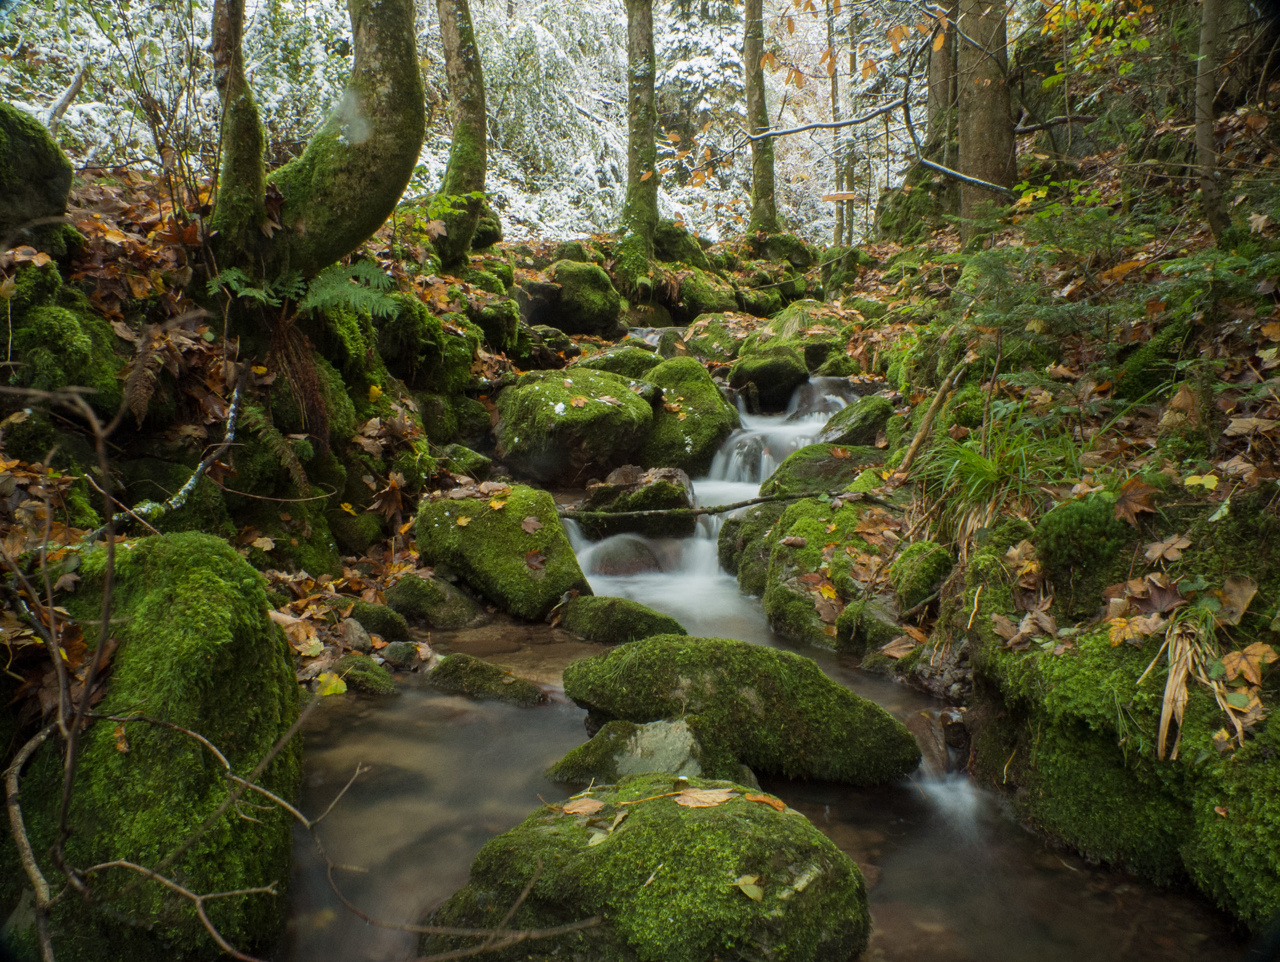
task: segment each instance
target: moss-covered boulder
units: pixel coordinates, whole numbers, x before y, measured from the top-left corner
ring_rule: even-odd
[[[655,367],[662,363],[662,359],[654,351],[634,346],[624,346],[579,360],[573,367],[578,368],[582,367],[609,372],[631,379],[638,379]]]
[[[265,757],[298,717],[297,688],[284,635],[269,619],[264,580],[224,541],[207,535],[182,533],[147,538],[115,549],[112,632],[120,644],[113,657],[107,694],[96,710],[110,714],[143,714],[201,734],[223,753],[235,773],[248,773]],[[155,867],[173,852],[177,860],[167,870],[195,892],[210,893],[289,883],[292,819],[277,805],[256,809],[250,821],[232,804],[219,813],[230,788],[221,766],[187,734],[140,721],[124,724],[123,734],[115,723],[95,723],[83,733],[66,856],[70,865],[85,866],[121,859]],[[92,878],[95,900],[69,899],[56,906],[51,924],[60,959],[102,962],[216,958],[220,953],[189,901],[129,871],[107,869]],[[279,895],[254,894],[210,901],[205,910],[224,937],[245,952],[268,955],[284,925],[288,902]],[[42,860],[57,836],[62,761],[49,742],[28,768],[22,784],[23,808],[33,847]],[[106,573],[106,552],[99,547],[83,556],[80,587],[68,603],[93,646]],[[259,783],[282,798],[294,801],[300,778],[300,746],[296,740],[285,745],[261,775]],[[16,865],[0,865],[0,877],[19,878],[23,871]],[[47,878],[61,877],[51,864],[43,865]]]
[[[429,924],[489,928],[503,924],[510,907],[520,904],[508,924],[518,928],[545,928],[598,916],[602,924],[536,943],[536,957],[626,962],[701,962],[712,959],[786,959],[790,962],[853,962],[865,949],[870,927],[863,879],[856,865],[798,813],[747,800],[735,784],[654,774],[626,778],[615,788],[597,790],[591,797],[602,806],[592,814],[577,814],[582,806],[543,806],[513,830],[488,842],[472,865],[470,881],[428,920]],[[684,789],[727,790],[732,793],[722,804],[701,808],[682,807],[671,795]],[[426,954],[472,945],[477,941],[427,935],[418,948]],[[502,961],[530,957],[527,943],[494,955]]]
[[[736,291],[731,283],[715,274],[692,267],[683,277],[680,283],[678,301],[670,306],[673,318],[678,323],[687,323],[704,314],[735,311],[738,306]]]
[[[389,607],[409,621],[440,630],[454,630],[466,627],[477,621],[483,614],[481,607],[458,588],[442,579],[409,574],[400,578],[386,593],[386,602]]]
[[[461,444],[450,444],[442,451],[444,467],[452,473],[465,476],[477,481],[487,480],[492,472],[493,462],[491,458]]]
[[[809,372],[803,354],[787,344],[766,345],[749,355],[740,357],[733,365],[729,380],[730,386],[740,390],[753,384],[761,409],[768,411],[780,411],[785,409],[795,389],[808,380]]]
[[[812,444],[799,449],[788,456],[761,486],[761,495],[817,494],[841,489],[853,482],[868,465],[878,465],[884,461],[884,453],[873,448],[863,447],[847,447],[829,444]]]
[[[502,700],[525,707],[531,707],[546,701],[546,694],[539,686],[490,663],[466,654],[456,653],[444,656],[426,676],[426,683],[438,690],[485,700]]]
[[[701,363],[691,357],[675,357],[663,362],[645,375],[644,380],[662,389],[663,404],[655,413],[653,427],[639,451],[639,462],[645,466],[678,468],[694,476],[706,475],[722,443],[741,423],[738,411],[725,400],[716,384]]]
[[[564,260],[552,264],[547,273],[552,282],[560,286],[559,298],[545,322],[567,334],[613,337],[619,333],[619,318],[621,311],[621,298],[605,271],[595,264]]]
[[[651,404],[631,389],[632,382],[607,372],[578,368],[568,372],[531,372],[500,393],[497,402],[500,419],[495,429],[499,445],[499,454],[512,468],[533,479],[544,482],[557,481],[581,483],[594,474],[597,478],[620,466],[634,462],[635,455],[651,430],[654,415]]]
[[[879,433],[883,431],[894,410],[892,402],[881,396],[871,395],[855,400],[830,418],[818,436],[818,441],[841,445],[874,446]]]
[[[617,720],[608,722],[585,744],[574,749],[548,768],[545,774],[551,781],[611,784],[626,776],[653,773],[668,773],[675,776],[718,778],[749,784],[754,777],[745,767],[722,756],[716,758],[721,771],[704,769],[702,745],[688,723],[682,719],[674,721],[657,721],[639,725]]]
[[[589,641],[614,645],[658,635],[680,635],[688,633],[676,619],[629,599],[603,596],[579,596],[568,601],[561,609],[561,625],[567,630]]]
[[[786,509],[786,503],[770,502],[745,509],[741,514],[725,519],[718,536],[718,557],[722,568],[737,576],[740,590],[747,595],[760,595],[764,593],[772,543],[770,533]]]
[[[71,385],[93,389],[86,399],[99,413],[107,416],[119,408],[122,397],[121,381],[117,376],[125,361],[113,351],[118,339],[106,320],[89,309],[87,303],[80,305],[59,295],[50,303],[40,303],[12,317],[11,340],[14,361],[18,362],[13,374],[14,384],[51,392]]]
[[[725,313],[699,315],[687,326],[684,337],[684,345],[689,354],[705,362],[714,363],[728,363],[735,359],[746,336],[735,327],[745,320],[742,315]]]
[[[445,395],[461,394],[472,384],[471,366],[486,335],[484,331],[462,313],[433,314],[414,294],[398,293],[390,295],[398,305],[394,314],[376,319],[376,349],[378,356],[384,359],[389,372],[413,388]],[[336,339],[342,342],[347,359],[342,372],[350,382],[351,368],[363,365],[365,354],[371,347],[361,335],[361,318],[344,312],[335,312],[328,317]],[[348,384],[355,389],[359,384]]]
[[[549,493],[520,485],[513,486],[498,508],[485,498],[446,499],[440,496],[422,499],[415,527],[420,560],[425,564],[443,564],[459,574],[466,584],[502,609],[525,619],[539,620],[545,617],[567,591],[591,592],[559,520],[555,503]],[[525,522],[532,517],[538,526]]]
[[[694,235],[684,227],[671,220],[663,219],[658,222],[654,237],[654,252],[657,259],[664,262],[685,264],[706,271],[711,271],[711,265],[703,248]]]
[[[37,223],[65,215],[72,178],[72,165],[45,128],[36,118],[7,103],[0,102],[0,240],[6,240],[5,248],[26,244],[41,246],[50,235],[55,234],[48,223]]]
[[[484,333],[485,340],[494,351],[505,352],[515,346],[520,320],[519,308],[515,300],[505,296],[505,289],[498,292],[499,296],[488,296],[478,295],[470,298],[467,307],[467,318]]]
[[[392,695],[400,693],[390,672],[387,668],[364,655],[352,653],[344,656],[338,661],[333,670],[344,680],[349,690],[372,695]]]
[[[1103,603],[1102,590],[1107,586],[1126,579],[1130,563],[1130,543],[1133,539],[1132,528],[1116,518],[1114,497],[1107,492],[1096,492],[1087,497],[1067,502],[1054,508],[1041,518],[1032,537],[1040,565],[1056,589],[1056,600],[1066,614],[1082,618],[1093,614]]]
[[[640,723],[685,717],[709,753],[735,759],[760,773],[869,785],[899,779],[919,765],[920,752],[910,732],[878,706],[856,695],[827,678],[811,659],[734,640],[665,635],[634,642],[570,665],[564,672],[565,692],[600,722],[617,719]]]
[[[349,617],[356,621],[370,633],[379,635],[387,642],[407,639],[409,635],[409,628],[405,618],[390,607],[357,599],[353,604]]]
[[[932,541],[920,541],[911,544],[902,550],[889,566],[889,577],[896,593],[900,609],[904,611],[914,607],[935,592],[950,572],[953,565],[949,551]]]
[[[611,472],[603,482],[588,485],[585,498],[572,515],[586,536],[593,539],[600,539],[619,533],[630,532],[652,537],[683,537],[692,534],[696,526],[696,519],[692,512],[694,504],[692,483],[685,472],[677,468],[656,468],[644,470],[634,465],[626,465]],[[630,516],[631,512],[652,512],[664,512],[660,514]]]
[[[878,596],[858,597],[849,602],[836,620],[836,646],[838,650],[858,655],[874,652],[904,633],[897,619],[899,610],[892,596]]]

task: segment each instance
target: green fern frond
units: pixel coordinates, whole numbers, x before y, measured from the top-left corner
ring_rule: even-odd
[[[259,406],[246,405],[241,415],[241,424],[257,435],[267,449],[289,473],[300,493],[305,494],[309,489],[309,481],[301,462],[285,437],[268,421],[264,412]]]
[[[349,265],[334,265],[324,270],[312,280],[298,306],[300,311],[323,311],[337,309],[386,317],[397,314],[397,303],[386,293],[393,287],[393,279],[369,261],[357,261]]]

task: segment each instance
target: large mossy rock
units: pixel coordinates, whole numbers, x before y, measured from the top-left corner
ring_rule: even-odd
[[[718,275],[692,267],[684,275],[679,288],[679,301],[670,306],[673,318],[676,322],[686,324],[703,314],[735,311],[738,307],[738,299],[733,285]]]
[[[567,630],[589,641],[613,645],[624,643],[658,635],[682,635],[688,633],[677,620],[630,599],[602,596],[579,596],[568,601],[562,608],[561,625]]]
[[[477,603],[452,584],[438,578],[428,578],[409,573],[401,578],[386,593],[386,604],[409,621],[440,630],[456,630],[469,626],[483,616],[483,611]]]
[[[740,315],[721,312],[701,315],[694,319],[685,330],[684,345],[689,354],[707,363],[728,363],[735,359],[746,336],[733,326],[751,320]]]
[[[157,536],[115,547],[112,635],[121,643],[112,660],[107,695],[96,710],[109,715],[143,714],[201,734],[221,751],[237,774],[247,774],[265,757],[298,717],[297,687],[283,633],[269,620],[264,580],[226,542],[208,535],[186,533]],[[200,894],[289,883],[292,818],[278,806],[255,807],[250,821],[233,805],[216,815],[230,788],[217,761],[192,738],[161,726],[137,722],[124,725],[128,751],[121,750],[115,722],[89,726],[83,737],[66,851],[69,864],[83,867],[121,858],[153,867],[194,837],[166,873]],[[83,962],[164,962],[221,957],[190,902],[129,871],[103,870],[93,879],[94,904],[73,897],[58,904],[52,922],[58,958]],[[232,945],[259,956],[269,953],[285,923],[288,902],[284,897],[258,894],[215,900],[206,905],[211,921]],[[36,853],[46,853],[56,836],[63,767],[49,744],[27,770],[22,786],[24,811]],[[107,566],[104,549],[86,553],[80,571],[83,580],[69,605],[84,626],[97,624]],[[300,743],[285,744],[258,781],[283,799],[294,801],[300,778]],[[15,866],[0,866],[0,875],[23,873]],[[46,877],[60,874],[46,864]]]
[[[738,578],[740,590],[747,595],[762,595],[765,587],[772,542],[768,539],[775,525],[786,509],[786,503],[771,502],[748,508],[740,514],[725,519],[718,536],[717,552],[721,567]]]
[[[535,372],[525,375],[498,395],[497,403],[500,419],[495,429],[499,444],[499,455],[514,469],[540,482],[562,481],[582,483],[594,474],[597,478],[620,466],[631,463],[652,428],[654,414],[651,402],[635,393],[627,379],[605,372],[579,368],[569,372]]]
[[[500,700],[530,708],[546,701],[546,693],[533,682],[515,675],[498,666],[466,654],[456,653],[445,656],[426,676],[427,684],[440,691],[461,694],[483,700]]]
[[[803,355],[793,347],[786,344],[770,344],[738,359],[731,369],[729,381],[731,387],[740,390],[753,384],[761,409],[768,411],[783,411],[795,389],[808,380],[809,372]]]
[[[886,398],[871,394],[854,401],[831,417],[818,436],[818,441],[833,444],[871,447],[875,444],[878,434],[883,431],[894,410],[893,403]]]
[[[617,720],[608,722],[586,743],[572,750],[546,770],[546,777],[552,781],[606,784],[612,784],[629,775],[660,773],[689,777],[721,778],[746,784],[754,784],[754,774],[731,759],[719,757],[704,767],[704,751],[694,731],[684,719],[673,721],[658,721],[640,724]]]
[[[562,527],[551,494],[518,484],[512,487],[499,509],[483,498],[446,499],[442,497],[425,498],[420,504],[415,530],[420,558],[423,564],[444,564],[456,572],[470,587],[502,609],[525,619],[542,620],[568,590],[590,595],[590,589]],[[532,517],[541,525],[530,532],[523,522]]]
[[[691,513],[694,506],[693,486],[687,474],[678,468],[656,468],[644,470],[634,465],[626,465],[611,472],[602,483],[588,485],[585,498],[573,515],[586,537],[600,539],[621,533],[634,533],[649,537],[685,537],[692,534],[696,527],[696,517]],[[632,516],[630,512],[646,512],[659,511],[663,513]]]
[[[619,319],[621,312],[621,298],[605,271],[596,264],[565,260],[552,264],[547,273],[552,282],[561,286],[558,302],[551,308],[545,322],[567,334],[611,337],[619,334]]]
[[[856,865],[798,813],[747,800],[735,784],[654,774],[635,776],[591,796],[603,805],[593,816],[565,813],[561,807],[543,806],[513,830],[488,842],[472,865],[470,881],[428,920],[432,925],[490,928],[503,924],[510,907],[520,904],[508,923],[514,928],[545,928],[599,916],[600,925],[495,953],[496,959],[577,959],[598,962],[706,962],[713,959],[785,959],[789,962],[850,962],[864,951],[870,928],[864,882]],[[714,807],[688,808],[669,795],[685,789],[732,790],[730,799]],[[425,955],[473,944],[477,941],[426,935],[419,948]],[[758,884],[759,892],[738,887]],[[522,903],[521,892],[532,886]]]
[[[912,608],[922,602],[936,590],[951,571],[953,564],[949,551],[933,541],[919,541],[909,545],[898,554],[889,567],[889,577],[896,593],[899,608],[904,611]]]
[[[641,378],[664,360],[652,350],[634,346],[623,346],[577,361],[574,368],[582,367],[609,372],[632,379]]]
[[[798,655],[734,640],[665,635],[641,640],[571,664],[564,672],[565,693],[600,722],[617,719],[639,723],[684,717],[699,737],[710,761],[717,764],[733,759],[761,773],[867,785],[879,784],[903,777],[919,765],[920,751],[907,729],[881,708],[829,680],[812,661]]]
[[[741,423],[738,411],[725,400],[716,384],[701,363],[690,357],[676,357],[663,362],[645,375],[643,380],[662,388],[663,404],[655,413],[653,428],[639,451],[639,460],[646,467],[678,467],[692,476],[701,476],[707,473],[720,446]]]
[[[812,444],[799,449],[788,456],[761,486],[761,495],[783,495],[816,494],[842,489],[853,482],[866,467],[883,463],[885,453],[869,447],[847,447],[829,444]]]
[[[0,102],[0,240],[5,248],[34,243],[42,247],[44,239],[58,233],[48,224],[38,222],[65,215],[72,178],[72,165],[42,124],[33,117],[4,102]]]

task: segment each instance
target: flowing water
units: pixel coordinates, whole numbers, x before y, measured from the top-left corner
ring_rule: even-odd
[[[1052,850],[1013,821],[999,796],[950,771],[941,741],[924,745],[927,764],[909,781],[872,790],[762,779],[763,787],[785,799],[861,865],[867,877],[874,927],[867,962],[1228,962],[1242,951],[1223,920],[1191,897],[1155,889],[1125,875]],[[557,683],[564,664],[602,649],[553,628],[498,621],[482,630],[432,635],[434,646],[491,659],[549,687],[554,697],[547,707],[524,709],[435,693],[408,680],[395,700],[324,699],[307,730],[303,811],[323,812],[361,764],[367,767],[317,829],[344,895],[362,911],[380,920],[412,924],[465,882],[470,862],[485,841],[517,824],[544,800],[560,800],[569,793],[542,778],[543,768],[585,739],[582,711],[566,701]],[[718,568],[715,538],[720,521],[712,516],[690,538],[652,540],[624,534],[595,544],[570,534],[595,594],[629,597],[678,618],[692,635],[730,637],[778,647],[757,600],[740,595],[735,578]],[[304,832],[297,833],[288,958],[300,962],[386,962],[414,957],[414,935],[366,923],[345,908],[330,888],[323,861]],[[751,418],[724,444],[708,477],[694,481],[696,499],[702,505],[734,503],[754,497],[762,480],[792,451],[811,441],[829,414],[850,398],[819,386],[784,416]],[[880,676],[864,674],[846,656],[806,648],[827,675],[898,716],[926,743],[936,736],[940,703]],[[632,559],[628,574],[615,574],[619,555]]]

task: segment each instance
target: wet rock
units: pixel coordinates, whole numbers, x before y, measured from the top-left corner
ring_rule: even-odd
[[[699,315],[686,329],[685,342],[688,352],[700,360],[708,362],[728,363],[735,359],[745,336],[726,325],[730,322],[739,324],[750,320],[739,314],[721,312]]]
[[[893,403],[886,398],[873,395],[855,401],[831,417],[818,436],[819,442],[843,445],[872,446],[894,412]]]
[[[738,301],[735,289],[731,283],[715,274],[692,267],[681,280],[679,291],[679,300],[674,304],[669,304],[674,320],[679,323],[688,323],[703,314],[727,312],[737,310]]]
[[[626,465],[611,472],[603,482],[588,485],[584,499],[573,515],[584,534],[591,538],[602,538],[628,532],[650,537],[684,537],[692,534],[696,526],[696,518],[690,512],[693,507],[693,486],[687,474],[678,468],[656,468],[645,470],[635,465]],[[665,514],[635,517],[611,517],[600,512],[616,513],[661,510]]]
[[[355,618],[347,618],[342,622],[341,633],[342,643],[345,648],[363,654],[367,654],[373,650],[372,641],[368,632]]]
[[[817,494],[839,490],[853,482],[865,467],[883,463],[884,453],[873,448],[863,447],[846,447],[828,444],[811,444],[791,453],[761,486],[761,495],[782,494]]]
[[[488,842],[472,865],[469,883],[427,920],[432,925],[496,928],[539,870],[541,874],[509,924],[518,927],[548,927],[596,915],[601,925],[537,943],[539,957],[700,962],[712,959],[786,959],[790,962],[851,962],[865,949],[870,926],[864,882],[856,865],[798,813],[746,799],[734,783],[655,774],[634,776],[591,795],[602,807],[591,817],[549,806],[540,808],[513,830]],[[670,794],[684,789],[732,791],[722,804],[700,808],[680,806]],[[425,955],[461,947],[475,941],[425,935],[418,948]]]
[[[43,240],[55,232],[54,226],[36,222],[65,215],[72,178],[72,166],[43,125],[33,117],[6,103],[0,103],[0,240],[4,249]]]
[[[840,650],[858,654],[876,651],[903,633],[898,621],[898,609],[892,596],[876,595],[869,598],[861,598],[850,602],[838,618],[836,624],[837,646]]]
[[[620,320],[631,329],[641,329],[668,328],[672,326],[673,320],[669,310],[661,304],[625,304]]]
[[[348,654],[339,660],[333,669],[345,682],[349,690],[375,695],[391,695],[400,693],[391,674],[385,667],[362,655]]]
[[[640,725],[616,720],[607,723],[585,744],[573,750],[546,770],[546,777],[552,781],[612,783],[628,775],[665,772],[676,776],[736,779],[740,773],[738,765],[730,762],[723,773],[705,771],[701,763],[702,747],[686,720],[658,721]]]
[[[643,380],[662,388],[662,404],[655,409],[653,426],[639,452],[640,462],[649,467],[679,468],[697,477],[708,471],[720,446],[741,423],[737,409],[726,401],[716,384],[701,363],[692,358],[678,357],[667,360],[647,373]]]
[[[898,607],[904,611],[911,609],[936,591],[952,569],[953,564],[949,551],[932,541],[920,541],[909,545],[898,554],[889,567],[889,577],[897,595]]]
[[[420,652],[417,645],[407,641],[394,641],[385,646],[379,653],[385,662],[397,670],[406,671],[413,669],[418,664]]]
[[[593,263],[568,260],[554,262],[547,270],[548,282],[525,280],[517,289],[516,299],[523,317],[532,325],[549,325],[567,334],[615,337],[626,331],[620,323],[621,299],[604,270]]]
[[[441,658],[437,665],[426,675],[426,681],[432,687],[442,691],[467,695],[474,698],[506,701],[526,707],[539,704],[546,700],[545,692],[535,684],[512,674],[497,666],[465,654],[452,654]]]
[[[500,419],[496,427],[499,456],[517,472],[540,482],[580,483],[592,475],[599,477],[624,464],[631,463],[653,426],[653,407],[632,389],[632,382],[617,375],[578,367],[568,372],[536,372],[525,375],[498,395],[497,403]]]
[[[387,642],[409,638],[409,629],[405,618],[387,606],[358,600],[354,602],[349,618],[360,624],[368,632],[381,636]]]
[[[657,556],[649,545],[639,537],[631,535],[619,535],[606,540],[590,551],[585,560],[588,573],[609,576],[621,576],[662,571],[662,566]]]
[[[455,630],[469,626],[484,618],[483,608],[456,587],[439,578],[425,578],[412,573],[404,576],[386,592],[387,605],[412,622],[441,630]]]
[[[772,502],[748,508],[738,517],[726,519],[721,528],[717,545],[720,564],[725,570],[737,575],[740,591],[750,595],[762,595],[765,589],[769,560],[773,544],[769,534],[786,509],[786,504],[779,502]]]
[[[704,745],[703,766],[740,762],[761,773],[869,785],[895,780],[912,771],[920,761],[919,749],[909,732],[883,709],[829,680],[812,661],[797,655],[739,641],[667,635],[648,638],[572,664],[564,672],[565,693],[601,721],[617,719],[638,723],[684,718]]]
[[[503,499],[480,497],[455,499],[440,497],[422,499],[415,527],[421,563],[431,565],[444,564],[459,575],[466,585],[507,612],[532,621],[544,619],[566,592],[592,593],[558,517],[556,506],[550,494],[517,484],[505,492]],[[501,508],[492,507],[492,500],[501,500]]]
[[[614,645],[662,634],[688,634],[683,626],[675,619],[629,599],[603,596],[580,596],[567,601],[561,609],[561,624],[567,630],[587,640]]]
[[[808,369],[801,354],[790,346],[778,345],[761,348],[751,354],[740,357],[733,365],[730,376],[730,386],[740,391],[748,384],[754,385],[760,408],[766,411],[781,411],[785,409],[795,389],[808,380]]]

